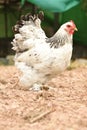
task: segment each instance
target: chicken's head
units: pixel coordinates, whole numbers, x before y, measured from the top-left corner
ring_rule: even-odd
[[[77,29],[75,24],[72,20],[62,25],[62,29],[63,27],[65,31],[71,35],[75,32],[73,31],[77,31]]]

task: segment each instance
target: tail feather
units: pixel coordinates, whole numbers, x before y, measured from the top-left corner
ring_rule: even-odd
[[[31,23],[31,22],[36,26],[40,26],[41,22],[41,20],[43,20],[44,13],[41,11],[40,13],[33,16],[29,13],[25,15],[23,15],[21,16],[19,21],[17,21],[15,27],[14,25],[12,29],[14,33],[19,33],[19,29],[23,26]]]
[[[41,20],[42,20],[44,15],[42,11],[38,14],[34,15],[33,16],[29,13],[25,15],[23,15],[21,16],[19,21],[17,21],[15,26],[13,28],[14,34],[15,32],[14,38],[12,42],[13,47],[11,48],[16,51],[16,53],[25,51],[27,49],[31,49],[34,45],[35,44],[37,43],[33,41],[37,41],[37,39],[45,39],[46,37],[45,33],[44,32],[41,27]]]

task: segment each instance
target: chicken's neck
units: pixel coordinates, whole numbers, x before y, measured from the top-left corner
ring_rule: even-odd
[[[70,35],[64,31],[65,32],[61,31],[63,32],[59,31],[57,32],[56,33],[53,37],[52,37],[47,40],[47,41],[50,45],[51,49],[52,47],[57,48],[61,47],[66,44],[72,44],[72,35]]]

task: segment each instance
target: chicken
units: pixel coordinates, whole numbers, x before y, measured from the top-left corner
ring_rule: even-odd
[[[76,26],[72,20],[63,24],[55,34],[50,38],[47,37],[45,33],[41,27],[41,19],[43,15],[43,13],[41,12],[37,15],[35,15],[33,16],[29,14],[25,15],[24,17],[24,14],[13,28],[15,34],[14,38],[12,42],[13,48],[11,49],[15,50],[16,54],[15,55],[15,64],[17,67],[22,73],[21,77],[20,78],[20,84],[21,82],[22,86],[27,87],[30,89],[32,89],[39,90],[42,86],[44,84],[51,79],[57,76],[58,74],[59,73],[63,71],[69,66],[72,54],[73,35],[75,30],[77,30]]]

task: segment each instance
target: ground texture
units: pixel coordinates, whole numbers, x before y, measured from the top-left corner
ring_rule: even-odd
[[[45,87],[40,91],[38,92],[26,90],[26,89],[19,85],[19,81],[18,79],[19,73],[17,69],[13,66],[0,66],[0,130],[87,130],[87,67],[78,67],[73,69],[67,70],[64,72],[60,74],[54,79],[48,83],[50,87],[51,86],[55,86],[49,88]]]

